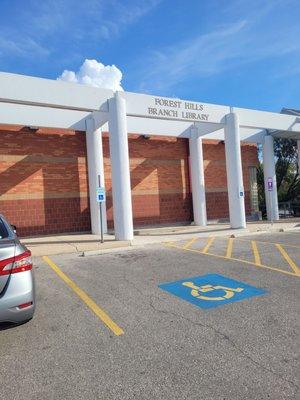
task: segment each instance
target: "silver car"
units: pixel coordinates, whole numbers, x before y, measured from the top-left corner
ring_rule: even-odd
[[[31,252],[24,246],[20,242],[16,234],[16,228],[8,223],[2,215],[0,215],[0,322],[7,322],[20,323],[32,319],[35,308],[35,295],[33,271],[33,266],[31,256]]]

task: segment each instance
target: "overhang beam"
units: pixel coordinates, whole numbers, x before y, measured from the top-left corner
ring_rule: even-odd
[[[108,107],[107,100],[113,96],[113,90],[103,89],[68,82],[46,79],[0,72],[0,101],[13,103],[53,107],[81,111],[97,111],[108,112]]]
[[[190,130],[191,126],[197,126],[204,139],[224,140],[225,117],[231,112],[238,114],[241,128],[241,141],[261,142],[266,130],[272,130],[282,137],[289,137],[298,138],[300,134],[300,116],[275,113],[203,103],[171,98],[166,98],[127,92],[121,92],[120,96],[126,100],[127,111],[128,131],[134,133],[190,138]],[[109,110],[108,101],[115,94],[111,90],[96,88],[78,84],[0,72],[0,124],[31,125],[45,127],[85,130],[85,120],[92,112],[98,126],[103,125],[108,119]],[[151,112],[156,109],[158,114]]]
[[[76,130],[85,131],[86,127],[85,121],[91,114],[91,112],[85,111],[79,111],[49,107],[45,107],[8,103],[0,103],[0,123],[9,125],[32,126],[52,128],[72,129]],[[99,111],[97,112],[93,112],[97,125],[100,126],[104,124],[108,119],[108,113]]]

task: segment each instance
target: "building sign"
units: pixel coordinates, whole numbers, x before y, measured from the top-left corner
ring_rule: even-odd
[[[156,97],[157,98],[153,98],[153,105],[148,107],[148,115],[151,117],[164,117],[178,119],[193,121],[200,121],[204,122],[209,120],[209,114],[205,108],[204,104],[186,101],[160,98]]]
[[[174,98],[161,97],[127,92],[123,92],[122,96],[126,101],[126,112],[128,116],[150,118],[160,120],[176,120],[189,123],[193,123],[195,122],[224,124],[224,117],[230,112],[230,108],[231,107],[201,102],[196,102]]]

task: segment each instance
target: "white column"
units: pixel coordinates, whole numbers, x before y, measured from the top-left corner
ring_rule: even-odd
[[[196,226],[205,226],[207,222],[206,208],[205,187],[204,174],[203,153],[202,140],[199,136],[198,132],[198,128],[191,128],[191,137],[189,140],[190,157],[192,189],[193,209],[194,218],[194,222]]]
[[[279,220],[278,201],[277,191],[276,174],[275,169],[274,146],[274,138],[270,135],[266,135],[264,139],[263,150],[263,157],[264,179],[265,195],[267,212],[267,216],[268,220]],[[273,190],[271,191],[268,190],[268,179],[272,177],[273,185]]]
[[[127,128],[126,115],[126,102],[124,98],[122,98],[120,92],[116,92],[114,97],[109,100],[109,134],[110,154],[112,174],[113,213],[114,215],[114,227],[116,240],[133,240],[133,226],[132,207],[131,192],[130,175]]]
[[[102,187],[105,187],[104,172],[102,137],[102,133],[101,128],[96,129],[94,118],[92,117],[86,120],[86,139],[87,153],[88,173],[89,189],[90,211],[92,233],[95,234],[100,235],[101,231],[100,220],[100,206],[96,199],[96,190],[99,185],[98,180],[98,176],[100,176],[100,182]],[[104,233],[108,232],[107,229],[106,202],[102,203],[102,220]]]
[[[232,228],[245,228],[246,226],[244,191],[243,182],[243,176],[241,156],[240,137],[238,115],[234,113],[231,113],[226,116],[226,122],[224,130],[225,135],[225,145],[226,163],[227,181],[229,206],[230,222]]]

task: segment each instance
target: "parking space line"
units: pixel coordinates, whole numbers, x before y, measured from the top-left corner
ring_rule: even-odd
[[[255,262],[255,265],[260,266],[261,264],[261,260],[257,245],[256,241],[251,241],[252,248]]]
[[[272,244],[270,245],[274,244],[272,245],[280,244],[286,247],[290,247],[300,249],[300,246],[293,245],[289,244],[281,243],[272,242],[260,240],[256,240],[257,243]],[[235,238],[236,242],[237,240],[240,241],[249,242],[250,240],[251,239]],[[285,234],[287,233],[286,231]]]
[[[187,243],[184,247],[186,249],[187,249],[199,238],[195,237],[193,238],[189,241]]]
[[[300,277],[300,273],[299,275],[293,272],[282,270],[278,268],[274,267],[267,266],[262,264],[256,264],[253,262],[235,258],[227,258],[224,256],[214,254],[197,250],[195,249],[184,249],[183,247],[177,246],[173,244],[168,244],[167,246],[182,250],[189,252],[192,252],[205,255],[219,258],[224,259],[228,261],[232,260],[248,264],[248,265],[252,265],[257,267],[266,269],[282,273],[296,277]]]
[[[300,276],[300,270],[293,260],[292,260],[288,254],[280,244],[276,244],[276,246],[282,255],[288,263],[295,273],[295,274]]]
[[[232,254],[233,244],[233,238],[229,238],[228,240],[228,244],[226,254],[226,258],[231,258]]]
[[[215,239],[215,237],[210,237],[208,240],[207,244],[206,245],[202,250],[201,252],[205,254],[207,253],[210,247],[214,241]]]
[[[103,310],[72,280],[48,257],[44,255],[43,259],[53,270],[78,296],[94,313],[114,334],[118,336],[124,334],[124,331],[111,319],[107,313]]]

